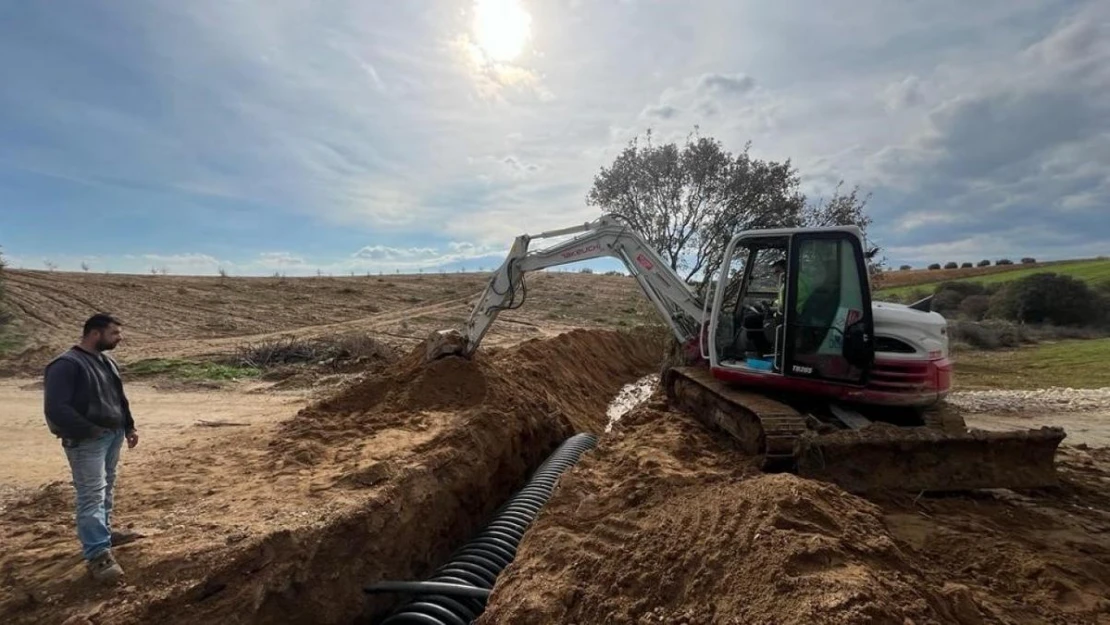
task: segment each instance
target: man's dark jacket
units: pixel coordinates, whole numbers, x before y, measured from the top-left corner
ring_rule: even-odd
[[[45,369],[44,410],[49,430],[60,439],[78,440],[98,437],[107,430],[123,428],[127,433],[133,431],[135,426],[116,363],[108,355],[89,352],[79,346],[74,346],[50,362]]]

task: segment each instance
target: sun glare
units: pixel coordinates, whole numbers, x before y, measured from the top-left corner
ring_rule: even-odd
[[[477,43],[488,59],[498,62],[506,62],[515,58],[522,52],[531,32],[531,17],[524,9],[518,0],[476,0],[474,26]]]

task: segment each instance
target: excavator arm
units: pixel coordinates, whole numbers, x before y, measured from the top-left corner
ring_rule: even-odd
[[[698,336],[704,321],[705,305],[692,290],[635,231],[612,215],[605,215],[597,220],[573,227],[533,235],[523,234],[516,238],[504,262],[494,273],[469,318],[462,335],[449,331],[440,332],[440,338],[429,346],[428,358],[432,359],[451,354],[469,356],[475,351],[501,311],[514,309],[522,305],[526,294],[524,273],[606,256],[620,259],[679,341],[685,343]],[[578,236],[544,249],[530,251],[529,247],[533,240],[559,237],[574,234]]]

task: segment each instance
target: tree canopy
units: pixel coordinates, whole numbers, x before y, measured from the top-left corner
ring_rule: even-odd
[[[586,203],[624,218],[687,282],[700,275],[703,283],[719,269],[726,246],[733,235],[747,229],[786,227],[812,227],[855,224],[865,231],[871,220],[864,211],[868,197],[860,198],[857,187],[844,194],[840,184],[829,200],[810,203],[801,191],[799,174],[790,162],[763,161],[749,155],[750,141],[739,154],[732,154],[716,139],[699,136],[695,130],[681,147],[675,143],[654,144],[649,130],[645,141],[633,139],[608,167],[603,167],[595,178]]]

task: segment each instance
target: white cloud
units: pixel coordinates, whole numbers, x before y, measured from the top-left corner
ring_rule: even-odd
[[[911,75],[899,81],[889,84],[883,92],[883,100],[888,110],[896,111],[913,107],[919,105],[925,100],[921,90],[921,81],[917,76]]]
[[[280,269],[294,267],[298,268],[307,266],[306,260],[301,256],[288,252],[265,252],[259,254],[255,264],[261,267]]]

